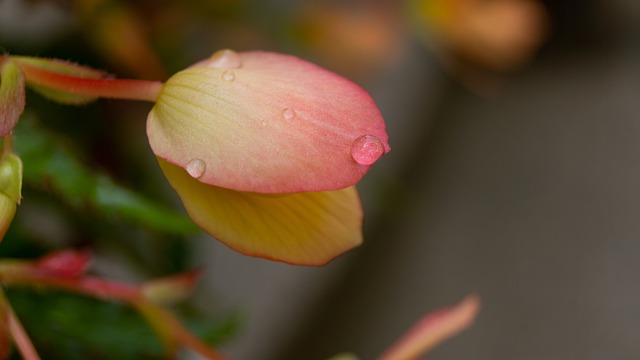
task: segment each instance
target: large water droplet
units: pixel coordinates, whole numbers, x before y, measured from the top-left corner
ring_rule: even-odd
[[[223,49],[216,52],[211,56],[207,65],[209,67],[229,69],[232,68],[239,68],[243,65],[239,55],[235,51],[227,49]]]
[[[296,116],[297,115],[295,111],[289,108],[285,108],[282,112],[282,116],[283,116],[285,120],[293,120]]]
[[[351,153],[352,158],[358,163],[362,165],[371,165],[385,153],[384,145],[378,137],[371,135],[364,135],[357,138],[352,144]]]
[[[205,172],[206,168],[206,163],[201,159],[197,158],[190,160],[186,167],[186,170],[190,176],[197,179],[203,176]]]
[[[226,70],[224,71],[223,71],[221,76],[222,78],[223,79],[227,81],[231,81],[235,80],[236,76],[234,72],[231,70]]]

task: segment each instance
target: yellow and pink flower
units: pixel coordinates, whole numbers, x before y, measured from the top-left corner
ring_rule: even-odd
[[[210,58],[176,74],[165,83],[148,118],[147,131],[150,143],[168,180],[180,196],[191,218],[206,231],[236,250],[248,254],[296,264],[322,264],[361,242],[362,211],[355,185],[377,159],[390,150],[384,122],[374,102],[364,90],[344,78],[293,56],[264,52],[238,53],[223,49]]]

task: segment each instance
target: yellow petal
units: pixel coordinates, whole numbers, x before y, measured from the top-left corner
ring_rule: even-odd
[[[158,158],[162,170],[172,186],[178,193],[191,219],[208,233],[235,250],[245,254],[298,265],[321,265],[362,242],[362,210],[357,190],[353,187],[334,191],[298,193],[283,195],[268,195],[235,191],[204,184],[193,178],[183,169]]]

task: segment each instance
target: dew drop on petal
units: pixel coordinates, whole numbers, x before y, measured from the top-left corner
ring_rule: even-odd
[[[201,159],[196,158],[189,161],[189,162],[186,167],[186,171],[187,171],[189,175],[196,179],[202,177],[205,172],[206,168],[206,163]]]
[[[293,120],[296,116],[296,111],[289,108],[285,108],[282,112],[282,116],[283,116],[285,120]]]
[[[235,51],[227,49],[223,49],[216,52],[211,56],[207,64],[207,66],[215,68],[225,68],[223,69],[239,68],[242,66],[242,62],[239,56]]]
[[[351,150],[351,156],[356,162],[362,165],[371,165],[382,156],[385,152],[384,146],[378,137],[371,135],[362,135],[353,142]]]
[[[236,76],[234,72],[231,70],[224,70],[226,71],[222,72],[222,79],[226,80],[227,81],[231,81],[235,80]]]

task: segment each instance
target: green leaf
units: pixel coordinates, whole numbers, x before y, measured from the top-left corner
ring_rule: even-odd
[[[80,157],[70,148],[62,137],[46,130],[38,125],[34,117],[28,112],[15,131],[19,140],[15,142],[16,152],[21,156],[24,166],[24,182],[34,187],[54,193],[68,204],[80,211],[90,209],[104,216],[119,216],[129,221],[140,224],[156,230],[172,234],[191,234],[199,230],[183,213],[165,207],[117,183],[105,174],[94,171],[82,162]]]

